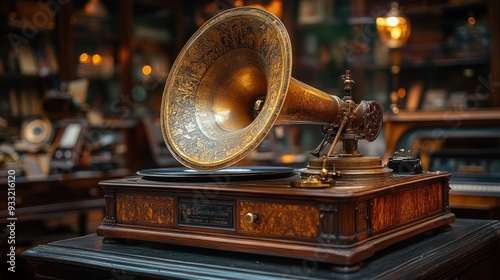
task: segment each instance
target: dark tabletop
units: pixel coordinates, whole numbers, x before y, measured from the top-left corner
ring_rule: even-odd
[[[102,244],[102,238],[94,234],[40,245],[24,252],[21,257],[37,265],[38,274],[57,278],[66,275],[72,279],[133,279],[357,279],[375,279],[379,278],[390,279],[444,278],[470,274],[474,267],[488,263],[488,268],[479,270],[487,277],[496,276],[500,267],[498,254],[499,250],[500,221],[457,219],[452,225],[451,231],[432,231],[390,246],[364,261],[363,267],[357,272],[346,274],[333,272],[328,264],[318,262],[313,259],[295,259],[213,250],[151,242],[129,240],[123,244]]]

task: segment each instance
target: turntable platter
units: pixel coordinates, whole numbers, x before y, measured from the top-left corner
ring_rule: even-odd
[[[182,167],[161,168],[147,169],[137,171],[137,175],[142,176],[142,179],[155,181],[174,182],[225,182],[246,181],[265,180],[286,178],[297,175],[295,168],[283,167],[259,166],[234,166],[216,171],[200,171]]]

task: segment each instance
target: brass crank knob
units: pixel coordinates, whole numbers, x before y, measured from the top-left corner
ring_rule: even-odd
[[[245,221],[247,224],[251,224],[258,223],[259,221],[259,216],[257,214],[253,213],[247,213],[245,216]]]

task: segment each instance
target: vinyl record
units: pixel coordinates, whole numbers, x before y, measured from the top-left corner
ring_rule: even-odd
[[[265,180],[286,178],[296,175],[296,171],[294,168],[284,167],[256,166],[235,166],[216,171],[199,171],[183,167],[146,169],[138,171],[137,175],[142,176],[142,179],[155,181],[172,182],[225,182],[246,181]]]

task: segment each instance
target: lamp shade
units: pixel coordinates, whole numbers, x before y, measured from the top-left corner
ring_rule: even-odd
[[[398,3],[392,2],[390,11],[383,17],[377,17],[376,22],[377,30],[381,40],[384,44],[390,48],[397,48],[405,45],[411,32],[411,27],[410,22],[408,18],[400,14],[399,9]]]

